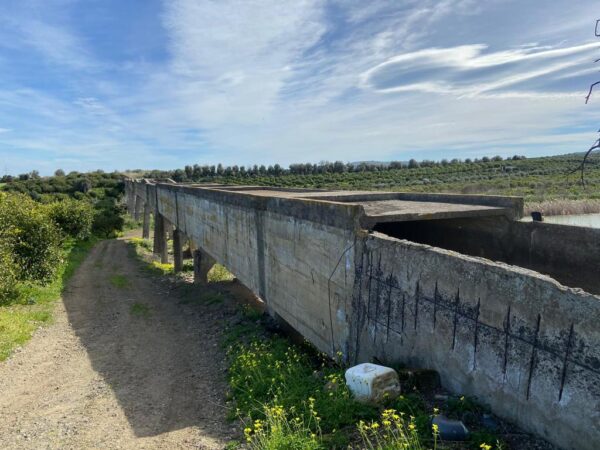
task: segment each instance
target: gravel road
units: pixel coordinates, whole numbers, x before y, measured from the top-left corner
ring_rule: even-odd
[[[38,331],[29,343],[0,365],[0,449],[77,449],[92,448],[115,449],[174,449],[185,448],[222,449],[233,431],[225,419],[224,394],[226,388],[224,372],[224,352],[218,344],[221,332],[220,319],[228,313],[217,307],[180,304],[179,291],[172,283],[147,275],[123,240],[100,241],[70,281],[61,301],[56,304],[53,324]]]

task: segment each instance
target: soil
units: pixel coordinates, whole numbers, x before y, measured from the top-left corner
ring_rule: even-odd
[[[37,331],[29,343],[0,365],[0,449],[79,449],[84,448],[129,449],[177,448],[222,449],[235,433],[234,425],[227,422],[224,395],[226,391],[225,372],[225,353],[219,344],[223,319],[233,314],[232,307],[185,301],[194,293],[180,288],[180,284],[149,275],[124,240],[109,240],[98,243],[70,281],[61,302],[57,302],[53,324]]]

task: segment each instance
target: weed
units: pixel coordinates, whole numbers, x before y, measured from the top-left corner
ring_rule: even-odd
[[[110,277],[110,283],[115,287],[120,288],[124,288],[128,286],[129,285],[129,281],[125,275],[119,274],[115,274]]]
[[[215,264],[207,274],[207,279],[209,283],[213,283],[227,281],[231,281],[236,277],[232,274],[223,266],[219,264]]]
[[[152,261],[149,267],[150,271],[151,271],[160,275],[169,275],[174,273],[174,268],[173,264],[169,263],[163,263],[156,261]]]
[[[420,436],[417,425],[413,416],[409,416],[394,409],[386,409],[382,413],[379,421],[374,421],[367,423],[360,421],[358,425],[358,430],[361,438],[362,444],[361,448],[372,450],[394,450],[398,449],[419,450],[426,448]],[[433,449],[437,448],[438,433],[437,426],[433,424]]]
[[[149,306],[146,305],[141,303],[135,302],[130,308],[130,313],[134,316],[146,318],[150,316],[151,312]]]
[[[135,237],[130,239],[130,241],[134,246],[143,248],[144,249],[148,251],[152,251],[152,244],[151,240],[140,238]]]

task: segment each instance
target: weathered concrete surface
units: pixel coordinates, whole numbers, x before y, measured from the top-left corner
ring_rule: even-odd
[[[374,357],[387,362],[397,361],[439,370],[444,385],[455,391],[476,396],[500,414],[566,448],[595,449],[600,439],[600,332],[595,324],[600,314],[600,298],[577,289],[568,288],[537,272],[396,238],[364,229],[376,226],[366,210],[379,202],[377,213],[410,221],[398,202],[418,213],[419,204],[430,212],[418,225],[444,222],[436,219],[451,211],[452,220],[502,221],[501,212],[510,224],[522,214],[522,200],[513,198],[432,194],[322,192],[222,186],[197,187],[193,186],[127,182],[126,194],[141,196],[160,221],[164,220],[189,237],[196,249],[227,267],[243,283],[266,302],[269,310],[292,326],[319,349],[332,354],[340,350],[350,362],[365,362]],[[577,256],[564,250],[564,265],[577,260]],[[566,230],[565,242],[576,243],[579,238]],[[202,257],[196,259],[201,273]]]

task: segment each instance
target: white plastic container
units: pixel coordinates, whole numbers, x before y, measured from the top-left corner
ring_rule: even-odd
[[[387,367],[369,363],[363,363],[348,369],[345,373],[346,384],[357,400],[365,402],[379,402],[388,397],[396,397],[401,393],[398,375],[394,369]]]

